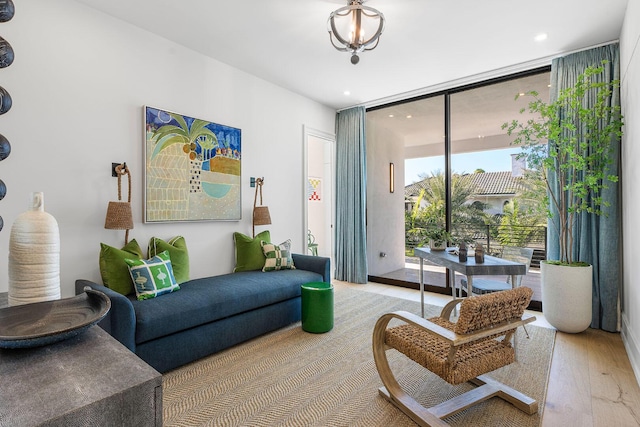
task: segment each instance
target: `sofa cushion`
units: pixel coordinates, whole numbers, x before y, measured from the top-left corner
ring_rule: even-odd
[[[173,269],[174,276],[178,284],[185,282],[189,280],[190,268],[188,252],[185,239],[183,236],[177,236],[166,242],[158,237],[152,237],[149,242],[148,247],[148,257],[151,258],[164,251],[168,251]]]
[[[161,295],[173,292],[180,289],[174,276],[171,262],[168,251],[164,251],[147,260],[139,259],[125,259],[129,270],[131,279],[134,284],[136,294],[138,300],[144,300],[154,298]]]
[[[266,259],[262,270],[263,272],[280,270],[291,269],[295,269],[290,249],[291,241],[288,240],[279,245],[274,244],[262,241],[261,242],[262,249]]]
[[[265,257],[261,247],[261,241],[270,242],[270,234],[268,230],[265,230],[253,238],[250,237],[238,232],[234,232],[233,236],[235,245],[236,264],[233,271],[236,272],[260,270],[262,269],[265,263]]]
[[[297,270],[283,270],[266,273],[259,271],[242,272],[191,280],[180,285],[182,290],[158,298],[142,301],[137,301],[131,298],[136,315],[136,343],[138,344],[187,329],[286,300],[299,297],[301,292],[300,286],[305,283],[322,280],[322,276],[317,273],[299,269]]]
[[[130,278],[128,267],[125,261],[126,258],[133,259],[140,259],[143,257],[142,250],[136,240],[133,239],[121,249],[118,249],[102,243],[99,258],[99,266],[102,279],[105,286],[123,295],[128,295],[134,292],[133,284]]]

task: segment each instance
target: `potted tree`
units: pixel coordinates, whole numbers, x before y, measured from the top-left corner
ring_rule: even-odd
[[[520,110],[521,114],[527,112],[532,115],[525,121],[514,120],[502,125],[509,135],[516,136],[512,143],[521,146],[523,150],[520,156],[526,159],[528,167],[538,172],[547,189],[548,216],[553,219],[550,231],[557,235],[560,249],[560,260],[549,260],[541,263],[542,299],[544,314],[549,323],[561,331],[573,333],[581,332],[588,328],[591,322],[592,292],[592,266],[573,259],[574,225],[580,213],[587,212],[594,215],[606,214],[606,209],[609,205],[601,196],[601,191],[619,179],[608,171],[612,163],[613,142],[621,138],[623,122],[620,107],[611,105],[610,100],[612,94],[619,86],[619,81],[599,82],[592,77],[604,72],[604,66],[587,68],[577,79],[574,85],[561,91],[554,102],[545,102],[533,91],[524,94],[532,98],[527,107]],[[588,108],[583,102],[587,96],[595,100]],[[554,219],[552,212],[558,213]]]

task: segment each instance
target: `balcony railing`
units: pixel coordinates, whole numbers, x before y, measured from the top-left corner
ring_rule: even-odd
[[[508,246],[526,247],[535,249],[531,265],[533,267],[539,267],[540,261],[546,259],[547,246],[546,231],[546,227],[540,226],[509,226],[488,224],[483,226],[475,226],[467,224],[454,224],[451,234],[456,238],[464,236],[467,241],[471,241],[471,246],[480,243],[484,246],[486,254],[497,256],[501,256],[503,247]],[[428,245],[428,233],[427,229],[414,229],[406,232],[405,239],[405,245],[407,249]]]

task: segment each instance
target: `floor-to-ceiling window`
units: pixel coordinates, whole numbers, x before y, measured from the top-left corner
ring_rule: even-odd
[[[518,94],[533,90],[548,98],[549,70],[536,70],[531,72],[461,88],[457,88],[421,98],[370,109],[367,113],[367,119],[379,133],[381,129],[395,136],[375,143],[392,143],[404,152],[405,198],[405,265],[388,272],[375,274],[372,280],[409,286],[417,281],[417,261],[412,256],[412,247],[424,245],[430,227],[447,227],[456,237],[482,244],[491,255],[502,256],[504,246],[531,247],[535,249],[533,265],[525,281],[535,290],[534,299],[540,300],[537,261],[544,256],[544,218],[537,209],[542,201],[535,199],[541,193],[535,189],[535,179],[517,155],[521,149],[512,145],[501,124],[519,116],[519,110],[526,105],[517,99]],[[429,290],[448,293],[446,272],[438,266],[426,266],[425,279]]]

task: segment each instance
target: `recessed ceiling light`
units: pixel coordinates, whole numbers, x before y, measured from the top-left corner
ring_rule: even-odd
[[[406,117],[407,119],[411,119],[412,117],[412,115],[407,115]]]
[[[539,42],[542,41],[546,40],[548,36],[546,33],[542,33],[537,35],[534,37],[534,40]]]
[[[393,114],[389,114],[388,116],[389,118],[393,118],[395,116]]]
[[[351,92],[347,90],[346,90],[342,93],[346,96],[352,95],[351,94]]]
[[[520,98],[521,97],[525,96],[525,94],[526,93],[522,92],[520,93],[519,94]]]

